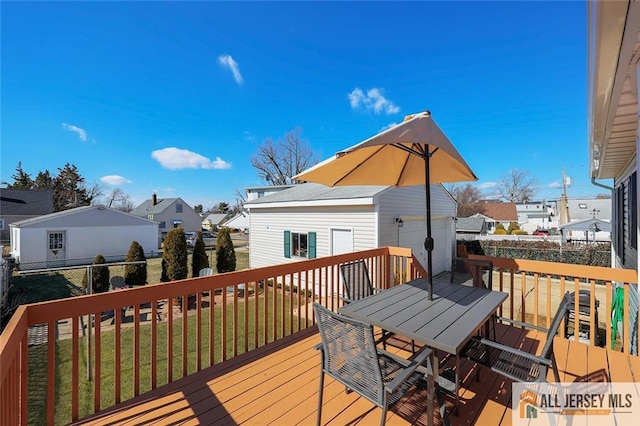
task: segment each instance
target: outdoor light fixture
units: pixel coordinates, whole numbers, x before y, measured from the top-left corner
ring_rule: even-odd
[[[396,223],[398,227],[402,227],[403,225],[403,221],[400,217],[396,217],[395,219],[395,223]]]

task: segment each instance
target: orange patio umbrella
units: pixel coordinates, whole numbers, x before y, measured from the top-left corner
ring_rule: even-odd
[[[317,182],[329,186],[360,185],[380,185],[403,186],[424,185],[426,194],[426,219],[427,233],[424,245],[427,252],[427,268],[429,284],[429,299],[432,300],[432,254],[434,243],[431,234],[430,205],[430,183],[460,182],[478,180],[475,175],[457,150],[431,117],[431,113],[429,111],[407,116],[403,122],[343,151],[328,159],[293,177],[299,181]]]

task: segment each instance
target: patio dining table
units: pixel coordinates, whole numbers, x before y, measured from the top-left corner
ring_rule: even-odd
[[[468,342],[487,322],[507,298],[507,293],[481,288],[441,282],[433,285],[433,300],[428,300],[428,280],[421,278],[402,285],[399,285],[351,303],[340,308],[339,312],[346,316],[381,328],[386,331],[406,337],[430,347],[455,356],[456,361],[455,376],[452,383],[439,376],[438,368],[434,368],[439,385],[450,391],[455,393],[455,409],[457,413],[459,398],[459,356],[462,349]]]

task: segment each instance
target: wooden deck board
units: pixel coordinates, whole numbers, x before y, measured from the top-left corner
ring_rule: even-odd
[[[108,425],[168,424],[247,425],[315,425],[320,368],[320,356],[313,346],[320,341],[316,333],[307,331],[229,360],[149,392],[77,422],[77,424]],[[460,393],[460,414],[449,416],[452,425],[494,424],[511,425],[511,382],[480,366],[480,382],[474,380],[478,366],[468,360],[461,360],[460,371],[463,381]],[[595,380],[606,372],[613,381],[635,381],[640,375],[640,362],[638,358],[563,339],[555,338],[554,348],[562,380]],[[326,376],[325,382],[322,419],[324,424],[339,425],[366,425],[379,423],[381,410],[355,393],[346,393],[343,385]],[[386,423],[391,426],[426,425],[426,389],[414,389],[390,410]],[[497,330],[497,337],[502,343],[539,353],[544,343],[544,334],[501,325]],[[445,403],[450,411],[453,407],[454,397],[446,394]],[[393,349],[407,357],[410,346]],[[442,424],[438,411],[434,409],[436,426]],[[455,360],[449,359],[445,366],[452,367]]]

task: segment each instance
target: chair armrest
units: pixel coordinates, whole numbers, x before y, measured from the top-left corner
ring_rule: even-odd
[[[348,304],[349,303],[351,303],[355,301],[344,296],[340,296],[340,299],[344,301],[344,302]]]
[[[522,351],[496,342],[485,338],[481,338],[473,337],[473,339],[486,346],[490,347],[512,354],[520,356],[547,366],[551,366],[552,362],[549,359],[534,355],[525,351]]]
[[[421,351],[417,353],[415,357],[411,360],[402,359],[385,351],[379,351],[385,355],[397,360],[406,366],[404,370],[389,383],[385,387],[385,392],[392,393],[416,371],[432,354],[432,350],[425,346]],[[430,373],[428,365],[426,374]]]
[[[543,327],[523,322],[500,316],[497,316],[496,319],[511,324],[527,328],[529,328],[544,332],[548,332],[548,329]]]
[[[316,350],[321,350],[323,349],[323,345],[322,342],[317,344],[312,347]]]

